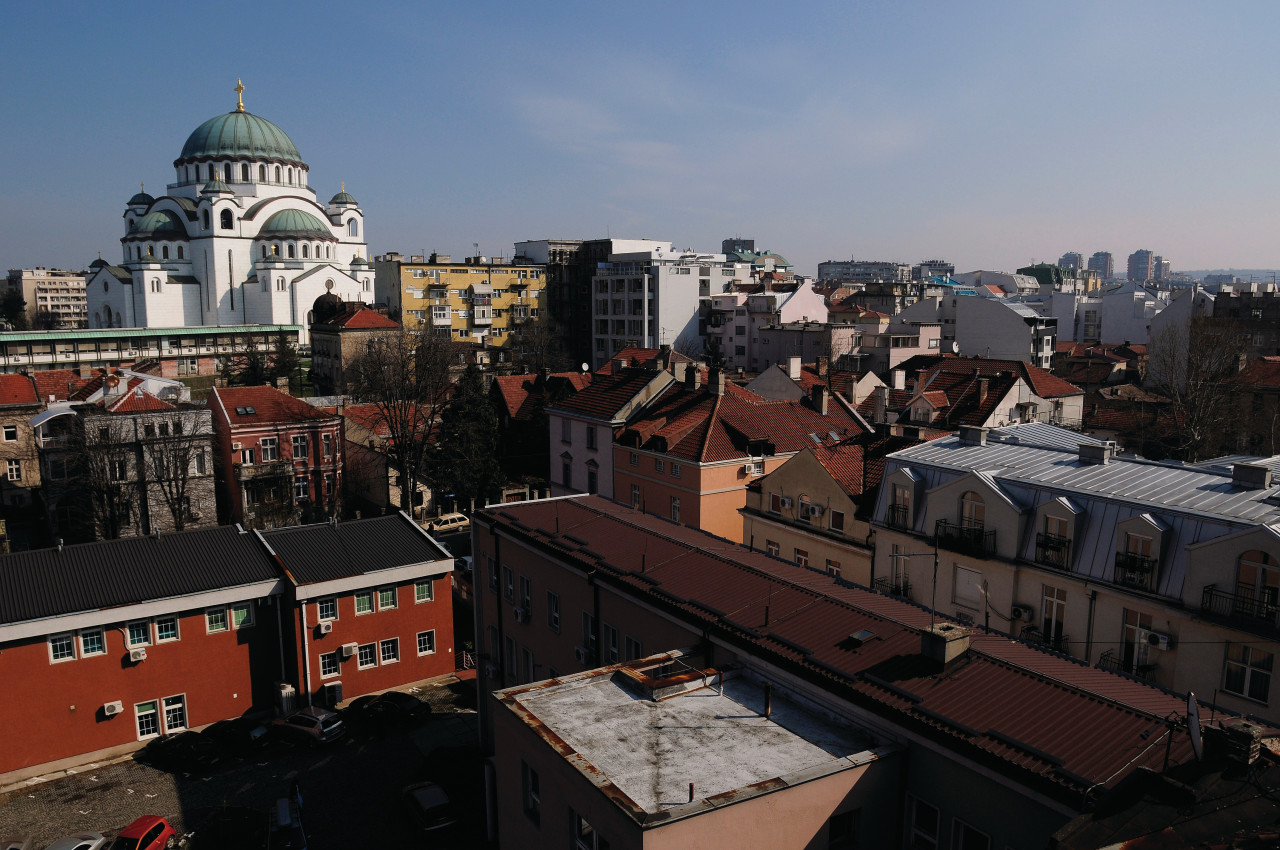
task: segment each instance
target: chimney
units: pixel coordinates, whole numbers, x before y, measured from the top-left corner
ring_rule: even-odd
[[[281,377],[276,379],[275,384],[275,388],[279,391],[285,394],[289,394],[289,379],[286,377]]]
[[[888,388],[883,385],[877,385],[874,390],[874,394],[875,400],[874,404],[873,421],[876,424],[883,424],[887,422],[887,406]]]
[[[988,395],[990,378],[984,376],[979,378],[978,383],[978,391],[979,403],[985,402]]]
[[[1240,489],[1251,490],[1270,489],[1271,485],[1271,468],[1259,464],[1241,463],[1234,463],[1232,467],[1232,483]]]
[[[801,357],[797,355],[793,355],[788,358],[788,376],[793,380],[799,380],[801,376]]]
[[[662,344],[659,349],[659,353],[656,362],[656,366],[659,371],[666,370],[670,364],[671,358],[671,346],[667,344]]]
[[[688,363],[681,361],[673,364],[672,369],[675,380],[680,383],[685,383],[687,371],[689,365]]]
[[[828,394],[827,387],[823,385],[817,385],[811,391],[811,400],[813,408],[823,416],[828,416]]]
[[[922,631],[921,654],[927,659],[939,665],[944,666],[963,655],[969,647],[969,632],[964,627],[950,623],[939,623]]]
[[[819,377],[826,378],[829,370],[829,358],[826,356],[819,356],[816,361],[817,373]]]
[[[1079,444],[1079,461],[1083,464],[1090,464],[1107,465],[1114,458],[1116,451],[1116,443],[1112,441],[1106,441],[1099,444],[1091,444],[1083,443]]]
[[[961,443],[965,445],[970,445],[985,446],[987,442],[987,437],[988,429],[984,427],[967,425],[962,425],[959,429],[959,438]]]
[[[626,358],[614,358],[612,362],[612,374],[618,374],[623,370],[627,368],[629,364]]]
[[[550,368],[545,366],[540,368],[538,374],[540,382],[545,385],[550,376]]]
[[[701,370],[695,362],[686,370],[685,387],[691,391],[695,391],[699,389],[701,385]]]
[[[725,395],[726,376],[720,369],[710,370],[709,374],[708,383],[710,388],[715,395]]]
[[[905,389],[905,371],[901,369],[894,369],[891,373],[892,389],[900,391]]]
[[[850,406],[856,407],[858,403],[858,382],[856,374],[855,375],[850,376],[848,394]]]

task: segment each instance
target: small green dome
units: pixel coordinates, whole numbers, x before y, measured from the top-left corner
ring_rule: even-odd
[[[228,185],[218,178],[214,178],[205,184],[202,190],[202,194],[226,193],[230,194],[231,190]]]
[[[363,258],[358,255],[354,257],[351,263],[352,266],[362,266],[367,265],[367,261]]]
[[[179,160],[203,157],[262,157],[302,163],[301,157],[294,143],[278,126],[267,120],[247,112],[234,111],[212,118],[200,125],[186,140]]]
[[[258,238],[313,238],[334,239],[331,229],[315,216],[308,212],[296,209],[284,209],[273,214],[265,223]]]
[[[355,206],[357,202],[355,198],[344,190],[335,195],[329,202],[330,205],[336,205],[347,204]]]
[[[127,205],[130,206],[141,206],[146,207],[151,205],[155,199],[150,195],[144,192],[139,192],[130,198]]]
[[[157,238],[172,237],[185,238],[186,234],[185,228],[176,214],[168,210],[156,210],[147,214],[138,220],[130,230],[129,236],[143,236],[150,235]]]

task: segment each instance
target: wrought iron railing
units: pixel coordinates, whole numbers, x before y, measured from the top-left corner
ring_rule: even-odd
[[[1126,552],[1118,552],[1115,561],[1114,582],[1123,586],[1143,590],[1151,590],[1156,571],[1157,563],[1156,559],[1138,554]]]
[[[901,529],[909,529],[909,506],[900,504],[894,504],[889,506],[887,516],[887,524],[891,527]]]
[[[1247,592],[1231,593],[1217,588],[1214,584],[1205,586],[1202,597],[1202,613],[1218,616],[1246,625],[1268,625],[1276,628],[1280,609],[1280,603],[1273,599],[1257,598],[1250,588]]]
[[[1070,554],[1071,542],[1069,538],[1048,533],[1038,533],[1036,540],[1036,563],[1070,572],[1071,567]]]
[[[1047,635],[1038,627],[1034,625],[1028,625],[1021,630],[1021,638],[1029,643],[1041,645],[1064,654],[1070,654],[1070,640],[1068,636],[1063,634],[1057,636]]]
[[[898,577],[879,577],[874,579],[873,584],[873,588],[879,592],[902,597],[909,597],[911,588],[911,584],[908,578],[904,576]]]
[[[959,553],[979,557],[985,557],[994,553],[996,542],[996,530],[987,531],[983,526],[969,526],[955,523],[945,520],[938,520],[936,527],[936,535],[938,546]]]
[[[1116,654],[1115,650],[1107,650],[1102,653],[1096,666],[1101,669],[1127,674],[1148,681],[1153,680],[1156,667],[1154,662],[1141,663],[1125,662],[1122,656]]]

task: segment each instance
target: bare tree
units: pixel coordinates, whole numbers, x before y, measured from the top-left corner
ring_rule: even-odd
[[[449,398],[451,382],[450,367],[455,358],[455,346],[448,337],[437,333],[432,328],[420,325],[416,328],[402,328],[369,340],[366,348],[353,361],[349,373],[352,377],[348,390],[354,399],[376,405],[379,423],[387,429],[386,453],[398,476],[402,507],[411,509],[417,481],[421,478],[434,482],[431,447],[436,426]]]
[[[514,365],[519,369],[531,374],[546,368],[552,371],[562,371],[571,367],[563,330],[550,314],[544,311],[538,318],[517,320],[511,341]]]
[[[1169,399],[1176,429],[1167,437],[1171,453],[1187,461],[1197,461],[1216,453],[1223,447],[1223,437],[1233,430],[1236,418],[1232,399],[1235,389],[1233,380],[1241,370],[1251,346],[1251,338],[1239,322],[1195,316],[1186,325],[1172,324],[1153,334],[1149,344],[1147,387]]]
[[[150,415],[143,426],[142,457],[148,495],[154,494],[170,515],[172,531],[180,531],[194,524],[214,520],[216,509],[212,473],[212,416],[206,408],[182,407],[174,411]]]
[[[137,480],[139,460],[130,418],[105,414],[85,416],[77,429],[72,431],[66,444],[71,456],[73,488],[66,495],[83,506],[92,525],[95,538],[114,539],[134,532],[141,501]]]

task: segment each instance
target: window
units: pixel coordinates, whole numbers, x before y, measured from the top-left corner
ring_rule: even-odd
[[[828,558],[826,561],[826,572],[830,575],[837,577],[842,576],[841,562]]]
[[[353,219],[348,222],[348,228],[349,236],[355,237],[359,237],[359,226],[357,220]]]
[[[591,656],[594,657],[597,645],[595,630],[596,622],[593,614],[584,611],[582,615],[582,646],[586,648]]]
[[[76,659],[74,640],[71,634],[51,635],[48,641],[51,661],[56,662]]]
[[[358,669],[364,669],[375,666],[377,662],[377,646],[373,643],[359,645],[357,652]]]
[[[536,825],[540,825],[540,791],[538,774],[527,763],[522,761],[521,765],[522,773],[522,802],[525,815]]]
[[[510,566],[503,565],[503,597],[508,602],[514,602],[514,574]]]
[[[1042,600],[1042,631],[1045,641],[1052,646],[1057,647],[1062,642],[1065,620],[1065,608],[1067,597],[1067,590],[1044,585]]]
[[[609,844],[586,819],[573,812],[572,816],[573,828],[573,850],[608,850]]]
[[[828,821],[827,830],[827,850],[852,850],[857,847],[857,836],[860,817],[860,810],[852,810],[833,815]]]
[[[129,647],[148,646],[151,642],[151,638],[150,634],[151,624],[147,621],[136,621],[127,624],[127,642]]]
[[[954,575],[953,603],[976,610],[982,609],[982,572],[956,565]]]
[[[318,619],[322,621],[333,620],[338,620],[338,611],[335,597],[320,598],[317,603]]]
[[[560,599],[558,594],[548,591],[547,596],[547,611],[548,625],[555,633],[559,633],[560,629]]]
[[[531,612],[531,580],[525,576],[519,577],[520,597],[520,607],[524,608],[527,612]]]
[[[654,466],[655,472],[660,473],[664,473],[664,461],[660,459],[655,459]]]
[[[159,720],[156,701],[135,704],[135,713],[138,736],[139,740],[159,735]]]
[[[985,522],[985,505],[981,496],[973,491],[967,491],[962,495],[960,504],[961,512],[961,524],[963,528],[974,529],[983,529]]]
[[[226,608],[215,608],[206,610],[206,627],[207,633],[226,632],[229,628]]]
[[[598,470],[589,464],[587,472],[587,490],[588,494],[596,494],[598,491]],[[594,460],[590,463],[594,464]]]
[[[952,846],[953,850],[990,850],[990,840],[988,836],[980,832],[968,824],[957,818],[953,819]]]
[[[625,659],[629,661],[643,657],[643,646],[641,641],[635,638],[630,635],[626,635],[624,641]]]
[[[681,507],[680,498],[672,496],[671,499],[671,520],[676,523],[679,523],[681,519]]]
[[[606,657],[607,663],[617,663],[620,659],[618,633],[617,629],[606,623],[602,626],[605,645]]]
[[[639,509],[641,502],[641,493],[639,485],[635,484],[631,484],[631,507]]]
[[[801,566],[809,566],[809,554],[807,550],[798,548],[794,548],[794,561]]]
[[[242,449],[242,464],[250,466],[255,463],[255,450],[251,448]]]
[[[498,586],[498,577],[496,561],[493,557],[486,557],[487,563],[490,589],[496,591]]]
[[[128,460],[123,458],[111,460],[111,480],[117,482],[128,480]]]
[[[776,541],[766,539],[766,554],[773,556],[779,556],[780,552],[780,544]]]
[[[397,607],[396,590],[393,586],[392,588],[381,588],[377,591],[378,597],[378,610],[384,610],[393,609]]]
[[[179,635],[178,622],[176,617],[170,616],[155,619],[155,637],[157,643],[164,642],[175,641],[179,639]]]
[[[7,480],[12,482],[21,481],[21,464],[20,460],[12,459],[7,461]]]
[[[252,603],[244,602],[231,605],[231,620],[233,628],[239,629],[253,626],[253,612]]]
[[[1146,668],[1149,650],[1148,635],[1152,628],[1152,615],[1126,609],[1123,613],[1123,654],[1122,659],[1125,671],[1133,673]]]
[[[1274,623],[1280,602],[1280,568],[1267,553],[1257,550],[1244,552],[1237,563],[1237,577],[1234,613]]]
[[[308,458],[308,444],[306,435],[296,435],[292,437],[292,444],[293,456],[295,460],[304,460]]]
[[[233,227],[233,216],[231,210],[225,209],[220,212],[220,227],[224,230],[231,230]]]
[[[565,488],[570,488],[572,479],[572,469],[570,461],[567,460],[562,462],[562,483]]]
[[[278,445],[277,438],[273,437],[261,438],[260,445],[261,455],[263,462],[272,462],[278,460]]]
[[[907,831],[908,847],[912,850],[937,850],[939,835],[939,813],[936,808],[913,797],[908,797],[908,818]]]
[[[672,477],[679,478],[682,476],[682,472],[681,465],[676,463],[671,463],[671,473]]]
[[[845,517],[843,511],[830,510],[829,513],[829,521],[830,529],[835,532],[843,533],[845,525]]]
[[[414,589],[414,594],[415,604],[430,602],[434,600],[434,586],[431,580],[415,582]]]
[[[639,462],[639,457],[638,453],[632,452],[629,455],[629,464],[632,466],[638,466]]]
[[[310,494],[309,485],[309,477],[306,475],[295,476],[293,488],[293,495],[296,500],[304,500],[308,499]]]
[[[416,640],[417,644],[417,653],[419,656],[433,654],[435,653],[435,630],[428,630],[417,634]]]
[[[1273,666],[1273,655],[1260,649],[1245,644],[1227,643],[1223,690],[1263,703],[1268,702],[1270,678]]]
[[[780,514],[782,509],[782,497],[780,493],[770,493],[769,512],[777,514]]]
[[[380,642],[380,658],[382,664],[396,663],[399,659],[399,655],[398,638],[392,638]]]
[[[333,653],[321,654],[319,658],[320,664],[320,673],[322,678],[330,678],[339,675],[340,671],[340,666],[339,657],[337,652],[331,652]]]
[[[12,442],[18,440],[17,425],[5,425],[3,428],[3,442]]]
[[[100,655],[106,652],[104,633],[102,629],[98,628],[88,629],[80,631],[81,653],[82,656]]]
[[[525,682],[531,682],[536,680],[535,674],[536,666],[532,650],[527,647],[521,649],[522,669],[522,680]]]
[[[596,430],[595,426],[588,426],[586,429],[586,445],[588,449],[594,450],[597,448],[596,435]]]
[[[323,454],[324,457],[332,457],[333,453],[333,434],[322,434]]]

